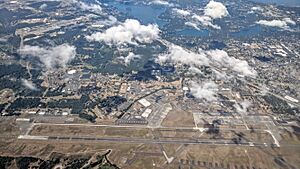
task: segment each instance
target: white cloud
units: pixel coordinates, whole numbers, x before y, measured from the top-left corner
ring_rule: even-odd
[[[27,88],[31,90],[37,91],[38,89],[34,83],[25,79],[22,79],[22,85]]]
[[[132,61],[135,59],[138,59],[142,57],[139,55],[134,54],[133,52],[129,52],[129,54],[125,57],[120,57],[120,59],[124,60],[125,65],[129,65],[131,62]]]
[[[43,3],[45,4],[43,4],[38,8],[42,10],[46,8],[47,8],[47,4]]]
[[[212,0],[212,1],[209,2],[206,6],[204,10],[204,13],[205,15],[210,17],[214,19],[219,18],[221,18],[227,16],[229,14],[227,10],[226,5],[225,7],[222,3],[218,2]]]
[[[176,8],[171,9],[176,13],[182,16],[187,16],[191,14],[189,11]]]
[[[195,97],[199,99],[203,99],[209,102],[216,101],[217,101],[217,95],[218,87],[214,82],[210,81],[206,82],[200,83],[193,82],[191,83],[190,90],[191,94]]]
[[[89,3],[83,2],[80,0],[52,0],[55,1],[59,1],[63,3],[65,5],[72,5],[76,6],[81,9],[85,11],[89,11],[94,12],[100,14],[102,14],[102,7],[100,5],[101,3],[97,1],[95,1],[96,3],[97,4],[93,3]]]
[[[269,21],[265,20],[261,20],[256,23],[259,24],[267,26],[276,27],[285,28],[287,27],[287,23],[285,21],[277,20],[273,20]]]
[[[201,23],[202,25],[211,27],[215,29],[221,29],[221,27],[217,25],[215,25],[212,23],[213,21],[211,17],[207,16],[200,16],[195,14],[195,15],[192,16],[193,19],[195,19]]]
[[[267,86],[263,85],[260,87],[260,94],[264,96],[265,95],[269,92],[269,88]]]
[[[226,74],[225,72],[221,72],[214,69],[211,70],[214,72],[216,79],[221,80],[225,80],[229,78],[231,77],[227,75]]]
[[[118,22],[117,18],[113,17],[115,16],[109,15],[107,19],[103,20],[99,20],[92,23],[92,27],[97,28],[101,28],[105,26],[110,26],[116,24]]]
[[[168,61],[190,65],[198,65],[196,66],[203,65],[207,65],[209,64],[209,60],[204,53],[196,53],[186,50],[183,48],[179,46],[172,44],[169,46],[169,50],[168,53],[164,54],[158,56],[157,61],[161,63],[168,62]]]
[[[254,11],[258,11],[262,12],[263,10],[263,8],[258,6],[256,7],[255,7],[250,8]]]
[[[151,4],[162,5],[170,7],[174,7],[175,5],[174,4],[169,2],[165,0],[153,0],[153,1],[149,3]]]
[[[289,18],[284,18],[283,21],[285,21],[287,24],[296,25],[296,22]]]
[[[96,4],[89,4],[82,2],[77,2],[80,8],[86,11],[90,11],[98,13],[102,13],[102,7],[100,5]]]
[[[118,22],[117,18],[111,15],[109,15],[107,20],[100,21],[98,21],[104,25],[112,25]]]
[[[217,25],[213,24],[214,19],[222,18],[228,15],[230,15],[229,14],[226,7],[221,3],[220,2],[216,2],[212,0],[206,5],[204,11],[204,15],[201,15],[193,14],[191,18],[193,19],[193,21],[187,22],[186,25],[191,26],[198,30],[200,30],[198,27],[199,24],[216,29],[221,29],[221,27]]]
[[[261,25],[273,27],[277,27],[285,29],[289,28],[289,25],[296,25],[296,22],[292,20],[289,18],[285,18],[282,20],[260,20],[257,22],[256,23]]]
[[[238,113],[245,114],[247,113],[248,109],[252,104],[250,101],[246,100],[245,100],[242,102],[237,104],[237,102],[234,106],[234,107]]]
[[[198,24],[193,22],[185,22],[185,25],[190,26],[196,29],[197,30],[201,30],[198,26]]]
[[[256,76],[256,72],[249,66],[248,62],[244,60],[240,60],[233,57],[230,57],[225,51],[216,49],[218,50],[214,50],[206,51],[207,54],[211,59],[214,64],[217,64],[221,66],[229,68],[236,72],[243,74],[241,75],[250,76]]]
[[[86,37],[87,40],[92,41],[99,41],[97,42],[103,41],[108,44],[115,44],[119,45],[128,43],[129,44],[146,43],[150,43],[159,38],[159,35],[160,31],[157,25],[153,24],[150,24],[146,26],[145,25],[141,25],[139,21],[137,20],[131,19],[127,19],[125,22],[117,26],[112,27],[103,32],[98,32]]]
[[[231,57],[223,50],[210,50],[206,51],[201,49],[199,49],[198,53],[187,50],[181,47],[174,44],[170,44],[168,47],[168,52],[164,54],[159,55],[156,60],[157,62],[162,63],[171,62],[175,63],[179,63],[188,65],[192,67],[194,66],[198,67],[200,66],[207,65],[205,66],[214,65],[220,67],[225,67],[232,70],[245,76],[250,76],[255,77],[257,73],[249,65],[247,61],[234,58],[235,57]],[[219,73],[217,78],[224,78],[227,77],[223,74]]]
[[[192,65],[189,69],[190,72],[197,74],[203,74],[203,73],[200,69],[193,66]]]
[[[76,54],[76,48],[67,44],[63,44],[55,47],[45,48],[44,48],[37,46],[32,46],[26,45],[22,48],[19,49],[19,53],[23,56],[31,57],[35,57],[39,59],[46,67],[48,69],[53,69],[57,67],[65,67],[71,60],[75,58]]]

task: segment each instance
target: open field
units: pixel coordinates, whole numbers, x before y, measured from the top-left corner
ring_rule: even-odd
[[[269,147],[263,148],[222,146],[191,145],[184,147],[183,151],[176,155],[178,155],[171,164],[165,164],[165,159],[158,145],[154,144],[139,144],[117,143],[110,143],[104,142],[100,144],[95,142],[59,141],[39,141],[21,140],[23,141],[2,142],[0,152],[5,155],[21,156],[19,155],[38,156],[46,159],[50,154],[54,152],[73,154],[93,154],[107,151],[107,149],[111,149],[112,151],[108,158],[119,166],[119,167],[129,169],[139,169],[139,167],[148,168],[160,168],[152,165],[160,166],[164,166],[171,169],[180,167],[185,168],[195,167],[192,168],[210,167],[223,166],[231,168],[244,166],[244,168],[252,166],[258,168],[268,169],[271,168],[279,168],[274,161],[274,157],[283,156],[284,159],[294,161],[288,165],[299,166],[300,162],[297,158],[297,156],[300,150],[299,147],[286,147],[278,149],[273,149]],[[171,145],[163,145],[169,157],[173,157],[175,155],[179,145],[169,144]]]
[[[193,115],[191,112],[185,111],[178,109],[174,108],[173,110],[169,112],[165,119],[163,120],[162,125],[163,126],[170,127],[174,126],[181,127],[193,127],[195,126],[194,122]]]
[[[15,136],[17,137],[20,133],[19,127],[17,123],[16,124],[15,119],[11,118],[6,118],[8,119],[0,119],[0,137],[10,137]]]
[[[152,138],[152,136],[148,128],[121,128],[109,127],[87,126],[66,126],[44,125],[37,125],[35,126],[34,126],[30,133],[30,135],[44,136],[80,136],[101,137],[127,137],[148,138]]]

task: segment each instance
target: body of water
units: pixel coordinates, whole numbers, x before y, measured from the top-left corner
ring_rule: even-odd
[[[262,27],[259,25],[254,25],[256,26],[252,26],[248,28],[241,29],[240,31],[236,32],[232,32],[230,35],[234,37],[247,37],[256,36],[260,34],[261,32],[262,34]]]
[[[285,6],[294,7],[300,7],[300,0],[249,0],[251,1],[261,3],[269,4],[273,4]]]
[[[160,27],[161,27],[167,23],[167,22],[159,18],[160,15],[165,12],[165,8],[160,6],[155,6],[143,4],[128,3],[124,3],[116,1],[112,1],[107,4],[114,7],[119,11],[130,16],[130,17],[138,20],[143,24],[151,24],[155,23]]]
[[[190,36],[209,36],[209,31],[205,29],[203,30],[199,30],[188,28],[185,29],[177,32],[175,32],[175,35]]]

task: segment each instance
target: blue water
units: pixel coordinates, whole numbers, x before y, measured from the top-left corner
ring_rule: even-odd
[[[256,56],[258,57],[254,57],[262,62],[269,62],[273,60],[274,58],[263,56]]]
[[[256,25],[254,26],[240,30],[241,31],[231,33],[232,36],[235,37],[248,37],[258,35],[261,33],[262,33],[262,27],[260,25]]]
[[[199,30],[201,31],[194,29],[188,28],[177,32],[175,32],[175,35],[190,36],[209,36],[209,31],[205,29],[206,30]]]
[[[143,24],[151,24],[155,23],[160,27],[164,26],[167,22],[163,20],[158,18],[161,14],[165,12],[165,8],[163,7],[151,6],[144,4],[123,3],[112,1],[107,4],[114,7],[119,11],[130,16],[130,17],[138,20]]]
[[[299,8],[300,4],[300,0],[250,0],[250,1],[262,3],[269,4],[273,4],[292,7],[298,6]]]

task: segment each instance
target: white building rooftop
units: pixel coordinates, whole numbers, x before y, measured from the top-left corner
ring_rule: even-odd
[[[152,113],[152,109],[146,109],[141,116],[145,118],[149,118],[147,117]]]
[[[77,72],[75,71],[77,70],[71,70],[67,72],[70,76],[71,75]]]
[[[138,102],[145,107],[148,107],[152,104],[144,98],[142,100],[141,98]]]
[[[285,96],[284,98],[292,102],[298,103],[299,101],[296,99],[289,96]]]

